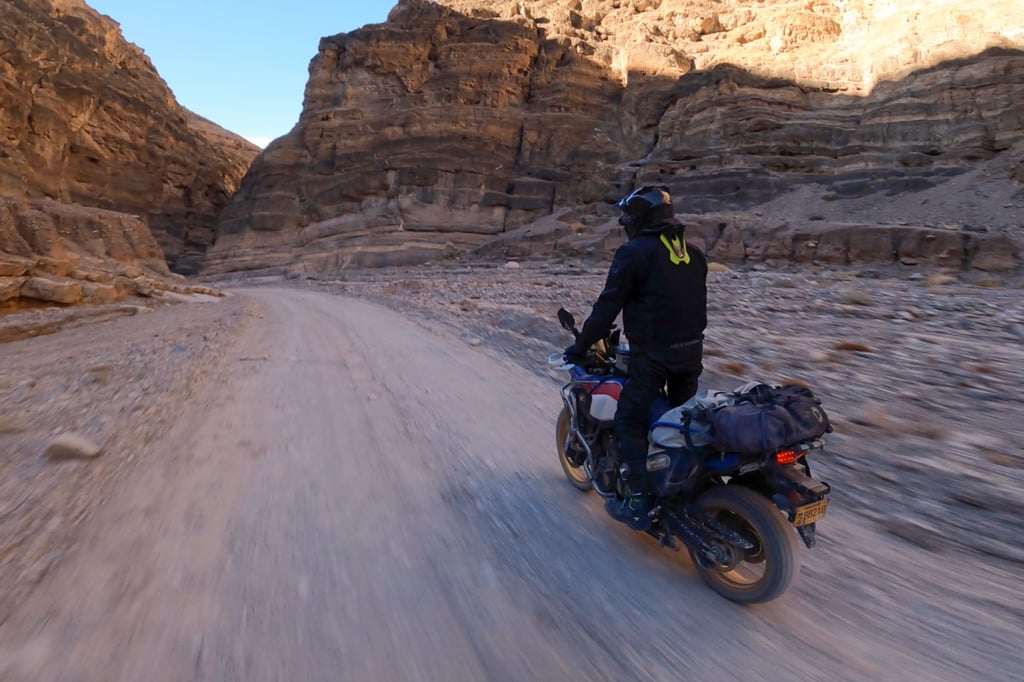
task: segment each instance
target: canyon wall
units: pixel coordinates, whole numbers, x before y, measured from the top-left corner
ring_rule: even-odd
[[[194,273],[213,236],[218,214],[236,188],[258,148],[182,108],[141,49],[125,41],[117,24],[78,0],[8,0],[0,5],[0,196],[6,200],[29,202],[26,212],[38,211],[47,206],[75,205],[138,217],[142,222],[131,228],[151,231],[168,262],[177,270]],[[96,214],[86,211],[82,231],[96,220]],[[67,222],[69,213],[61,209],[59,221]],[[112,226],[129,224],[120,218],[113,218]],[[137,254],[146,261],[152,253]],[[138,243],[132,236],[124,241]]]
[[[938,2],[925,11],[908,1],[726,2],[623,0],[503,2],[403,0],[384,23],[323,39],[311,66],[302,115],[292,133],[274,142],[255,162],[222,216],[204,271],[325,272],[349,266],[406,264],[487,249],[487,245],[570,206],[602,219],[613,215],[612,202],[637,183],[665,183],[672,189],[681,213],[752,210],[807,185],[833,201],[925,191],[1006,156],[1024,139],[1024,55],[1024,22],[1012,2]]]

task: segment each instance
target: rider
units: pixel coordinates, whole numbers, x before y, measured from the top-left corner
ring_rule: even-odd
[[[648,446],[649,413],[666,382],[669,402],[677,406],[696,394],[702,368],[702,344],[706,321],[706,257],[699,249],[685,242],[683,225],[675,218],[670,194],[666,186],[642,186],[617,202],[623,213],[619,220],[629,240],[618,248],[611,263],[605,286],[574,344],[565,349],[565,361],[581,365],[590,347],[607,333],[622,310],[624,331],[630,342],[629,374],[620,397],[613,426],[623,463],[624,499],[609,498],[605,508],[612,517],[640,531],[650,528],[653,497],[647,482],[646,461]]]

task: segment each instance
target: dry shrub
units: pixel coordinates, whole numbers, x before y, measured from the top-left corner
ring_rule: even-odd
[[[863,352],[870,353],[874,352],[872,348],[862,343],[850,341],[840,341],[834,347],[835,349],[840,351],[857,352]]]
[[[846,289],[840,293],[840,299],[844,305],[851,305],[870,306],[874,304],[874,300],[869,293],[858,289]]]
[[[925,278],[925,284],[929,286],[941,286],[955,284],[959,281],[955,276],[943,273],[934,273]]]
[[[851,424],[870,428],[893,435],[908,436],[915,436],[934,441],[942,441],[948,434],[948,430],[936,424],[916,419],[907,419],[895,416],[878,406],[873,406],[847,418]]]
[[[869,427],[893,433],[900,433],[900,423],[894,417],[878,407],[870,407],[862,412],[846,417],[851,424]]]
[[[907,425],[910,434],[924,438],[929,440],[938,441],[942,440],[946,434],[946,430],[937,425],[916,420]]]
[[[808,382],[804,380],[796,378],[783,376],[779,380],[780,385],[792,385],[799,386],[805,388],[809,390],[813,390],[812,385]]]
[[[719,363],[718,369],[723,372],[735,376],[743,376],[748,373],[748,368],[746,364],[739,362],[730,362]]]
[[[982,451],[982,457],[989,462],[1001,466],[1012,468],[1024,469],[1024,460],[1017,457],[1012,457],[1002,452],[987,449]]]

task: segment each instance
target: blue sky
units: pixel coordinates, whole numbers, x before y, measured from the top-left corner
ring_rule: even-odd
[[[143,49],[182,105],[229,130],[264,146],[269,140],[286,134],[299,118],[310,59],[315,56],[320,38],[350,31],[367,24],[383,22],[398,0],[252,0],[243,3],[238,0],[86,0],[87,4],[120,23],[125,38]]]

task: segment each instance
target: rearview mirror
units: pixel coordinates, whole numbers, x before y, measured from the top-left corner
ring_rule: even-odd
[[[572,332],[575,327],[575,320],[573,315],[563,308],[560,308],[557,313],[559,322],[563,329]]]

